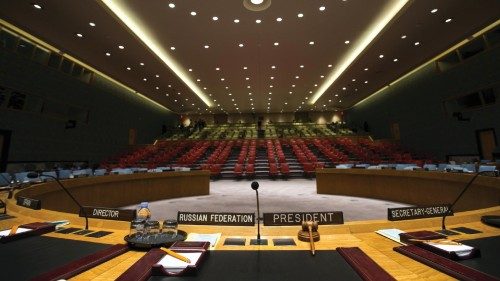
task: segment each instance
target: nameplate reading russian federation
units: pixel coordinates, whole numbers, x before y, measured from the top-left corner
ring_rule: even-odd
[[[84,206],[83,208],[89,218],[96,218],[108,220],[131,221],[135,219],[136,215],[136,210],[126,209],[119,209],[103,207]],[[79,216],[84,218],[84,214],[82,210],[80,210]]]
[[[275,213],[264,213],[263,216],[265,226],[278,226],[297,225],[301,225],[303,221],[316,221],[319,225],[336,224],[344,224],[343,213],[340,211],[332,211],[330,212],[297,212]]]
[[[18,196],[17,199],[17,205],[32,209],[36,210],[40,210],[41,208],[41,200]]]
[[[424,218],[437,217],[441,217],[445,215],[448,211],[450,206],[448,205],[435,205],[437,206],[414,207],[392,208],[388,208],[388,220],[391,221],[407,220]],[[452,210],[449,215],[453,215]]]
[[[255,213],[222,213],[200,212],[183,212],[179,211],[177,216],[178,224],[204,225],[219,225],[242,226],[251,226],[255,225]]]

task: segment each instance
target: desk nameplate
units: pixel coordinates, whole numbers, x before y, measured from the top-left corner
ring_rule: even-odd
[[[332,211],[330,212],[295,212],[273,213],[263,213],[264,223],[265,226],[280,226],[301,225],[303,221],[316,221],[319,225],[338,224],[344,224],[343,213],[340,211]]]
[[[223,213],[201,212],[183,212],[179,211],[177,216],[178,224],[204,225],[217,225],[240,226],[255,226],[255,213]]]
[[[17,205],[32,209],[36,210],[40,210],[41,208],[41,200],[30,198],[19,196],[17,198]]]
[[[388,208],[388,220],[391,221],[407,220],[414,219],[426,218],[437,217],[442,217],[448,212],[450,205],[436,205],[434,206],[429,206],[394,208]],[[449,215],[453,215],[453,211],[451,211]]]
[[[83,210],[84,208],[88,218],[95,218],[108,220],[131,221],[135,219],[136,215],[136,210],[128,209],[120,209],[103,207],[85,206],[84,205]],[[80,210],[79,216],[84,217],[83,211]]]

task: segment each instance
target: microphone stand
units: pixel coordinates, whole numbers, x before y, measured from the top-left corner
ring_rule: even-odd
[[[51,175],[46,175],[42,173],[38,174],[37,173],[37,177],[46,177],[53,178],[58,184],[67,194],[79,207],[85,218],[85,230],[88,231],[88,217],[85,209],[84,208],[76,199],[62,184],[57,178]]]
[[[268,245],[268,240],[266,239],[261,239],[260,232],[260,208],[259,201],[258,188],[258,184],[257,182],[253,182],[252,185],[252,190],[253,188],[256,192],[257,206],[257,220],[258,228],[257,239],[251,239],[250,241],[250,245]]]
[[[463,189],[459,195],[455,200],[450,206],[447,211],[444,215],[442,219],[442,229],[438,232],[445,235],[450,235],[457,234],[454,232],[446,229],[445,222],[446,217],[450,215],[452,211],[452,209],[459,200],[472,184],[479,175],[487,174],[488,173],[492,173],[492,171],[483,171],[475,174]],[[498,171],[493,171],[494,175],[494,176],[498,176]]]

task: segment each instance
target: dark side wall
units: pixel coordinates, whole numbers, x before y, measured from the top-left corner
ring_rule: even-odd
[[[447,70],[442,72],[437,71],[434,63],[430,63],[418,71],[363,102],[345,112],[346,121],[350,126],[361,127],[366,120],[374,138],[391,138],[391,123],[399,123],[401,143],[404,147],[420,152],[428,152],[442,159],[447,155],[479,154],[476,138],[476,129],[495,128],[496,137],[500,142],[500,100],[497,93],[496,104],[489,106],[463,112],[463,117],[472,119],[468,121],[459,121],[444,109],[443,101],[453,97],[471,93],[478,90],[496,85],[497,91],[500,80],[500,48],[497,46],[467,59]]]
[[[12,134],[8,158],[8,162],[57,161],[88,161],[94,163],[127,149],[129,138],[129,129],[133,128],[137,131],[136,144],[152,143],[162,132],[162,125],[173,126],[178,118],[174,113],[151,103],[120,86],[95,74],[91,83],[86,83],[59,71],[22,57],[15,53],[0,48],[0,87],[26,94],[25,110],[16,110],[7,108],[5,100],[0,107],[0,130],[11,130]],[[66,128],[68,119],[78,119],[75,128]],[[88,119],[84,116],[88,110]]]

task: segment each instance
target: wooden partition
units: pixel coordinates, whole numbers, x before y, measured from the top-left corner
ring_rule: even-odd
[[[316,171],[317,183],[317,194],[325,194],[344,195],[387,200],[422,206],[440,204],[451,204],[474,175],[468,174],[420,171],[380,170],[351,169],[322,169]],[[457,204],[453,211],[461,211],[500,206],[500,178],[496,178],[484,176],[479,176]]]
[[[143,201],[153,201],[181,197],[205,195],[209,195],[209,188],[210,174],[206,171],[191,171],[185,172],[142,173],[125,175],[114,175],[63,180],[62,183],[82,205],[105,207],[119,207],[136,204]],[[53,181],[34,185],[18,192],[15,196],[20,196],[42,200],[42,208],[56,211],[78,213],[78,207],[57,183]]]

